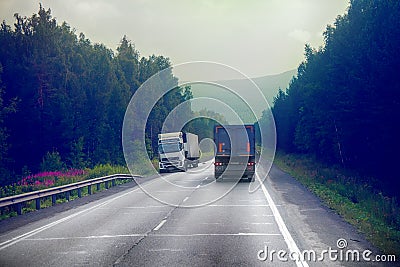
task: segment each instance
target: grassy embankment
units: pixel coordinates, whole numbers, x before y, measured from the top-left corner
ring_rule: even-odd
[[[385,253],[399,255],[400,249],[400,208],[397,202],[396,198],[386,196],[381,192],[375,189],[373,179],[367,179],[338,167],[328,166],[318,162],[310,157],[298,155],[289,155],[278,153],[275,158],[274,163],[283,170],[294,177],[316,195],[323,200],[325,204],[336,212],[365,235],[368,240]]]
[[[108,164],[104,165],[98,165],[92,169],[76,170],[70,170],[51,172],[44,172],[33,175],[29,175],[25,177],[18,182],[4,187],[0,187],[0,198],[44,189],[73,183],[81,181],[95,178],[113,174],[129,174],[128,168],[121,166],[115,166]],[[0,220],[16,216],[18,215],[14,207],[5,207],[0,209]],[[23,213],[35,211],[35,201],[29,201],[24,204],[22,209]],[[44,208],[52,205],[51,197],[46,197],[41,199],[41,207]],[[62,203],[67,201],[65,195],[66,194],[57,194],[56,203]],[[70,192],[70,201],[78,198],[78,193],[76,189]],[[105,190],[105,184],[100,184],[100,190],[98,191],[96,187],[92,187],[92,194],[101,191]],[[131,179],[122,180],[121,178],[115,181],[117,185],[131,181]],[[82,196],[88,195],[88,190],[86,186],[81,192]]]

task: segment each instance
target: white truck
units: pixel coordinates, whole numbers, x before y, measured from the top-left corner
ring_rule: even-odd
[[[159,168],[160,173],[166,172],[174,170],[180,170],[185,172],[189,167],[198,167],[200,155],[200,150],[198,140],[198,136],[194,134],[182,132],[174,132],[172,133],[163,133],[158,135]]]

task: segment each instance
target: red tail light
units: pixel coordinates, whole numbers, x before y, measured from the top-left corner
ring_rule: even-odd
[[[248,162],[247,165],[250,166],[254,166],[256,164],[253,162]]]
[[[215,162],[214,165],[217,166],[221,166],[224,164],[221,162]]]

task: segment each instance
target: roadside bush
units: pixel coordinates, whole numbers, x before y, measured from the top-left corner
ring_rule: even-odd
[[[64,162],[62,162],[61,157],[58,151],[55,151],[51,152],[47,152],[43,159],[40,167],[42,172],[49,171],[57,171],[65,169],[65,167],[66,167]]]

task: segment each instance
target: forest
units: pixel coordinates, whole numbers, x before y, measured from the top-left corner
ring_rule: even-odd
[[[286,90],[280,90],[274,101],[273,112],[276,123],[278,149],[287,153],[301,153],[312,155],[317,159],[331,165],[336,164],[348,169],[356,170],[365,177],[374,177],[379,180],[374,184],[392,195],[399,195],[400,185],[397,167],[400,148],[400,82],[399,78],[400,62],[400,1],[382,1],[358,0],[351,2],[346,14],[338,17],[333,25],[328,25],[324,34],[324,45],[316,49],[309,45],[305,45],[305,61],[299,65],[297,73]]]
[[[0,32],[0,185],[10,184],[23,175],[57,168],[61,169],[93,167],[97,164],[107,163],[125,165],[121,143],[122,127],[125,111],[131,97],[143,82],[156,73],[171,66],[170,60],[163,56],[141,57],[132,42],[125,35],[121,40],[116,52],[101,44],[93,43],[82,33],[78,34],[65,22],[60,24],[52,17],[51,10],[46,10],[41,5],[38,13],[26,18],[15,13],[15,24],[11,26],[2,21]],[[160,131],[163,120],[175,106],[191,97],[190,88],[177,87],[162,98],[153,109],[146,126],[146,138],[150,155],[155,151],[151,144],[156,142],[157,134],[152,135],[148,129],[156,133]],[[171,82],[177,85],[177,78],[169,73]]]

